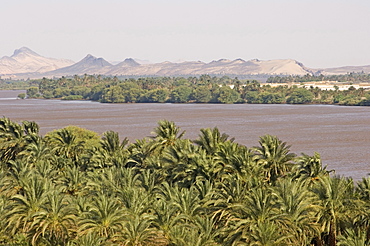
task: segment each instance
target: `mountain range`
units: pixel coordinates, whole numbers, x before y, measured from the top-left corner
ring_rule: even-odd
[[[66,67],[74,64],[74,62],[66,59],[62,59],[48,58],[41,56],[28,48],[22,46],[22,48],[15,50],[12,56],[5,56],[0,59],[0,75],[12,75],[26,73],[43,73],[49,71],[55,70],[59,68]]]
[[[25,46],[14,51],[13,55],[0,58],[0,75],[7,78],[22,79],[29,78],[33,79],[45,77],[56,77],[76,75],[91,74],[126,76],[193,76],[205,74],[218,75],[294,75],[317,74],[343,74],[351,72],[363,72],[370,73],[370,66],[352,66],[322,69],[314,69],[305,67],[302,63],[292,59],[280,59],[263,61],[256,59],[247,61],[240,59],[232,60],[222,59],[207,63],[199,61],[188,61],[177,63],[171,62],[167,62],[148,64],[141,64],[132,58],[128,58],[118,64],[114,65],[102,58],[98,58],[89,54],[80,61],[76,63],[70,60],[62,59],[48,58],[40,55]]]

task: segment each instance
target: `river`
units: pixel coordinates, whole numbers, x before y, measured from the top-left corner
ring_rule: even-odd
[[[75,125],[101,133],[110,130],[118,132],[122,138],[127,136],[131,141],[153,135],[151,133],[156,126],[158,120],[165,119],[173,121],[186,132],[185,138],[196,139],[200,129],[210,127],[218,127],[220,131],[234,137],[235,141],[250,147],[258,145],[259,136],[267,134],[274,135],[291,145],[292,152],[313,155],[315,151],[321,154],[324,165],[328,165],[328,169],[335,169],[338,175],[350,176],[357,180],[368,175],[370,171],[370,107],[360,107],[325,105],[272,105],[238,104],[227,105],[221,104],[105,104],[87,101],[73,101],[30,99],[23,100],[15,98],[21,91],[0,91],[0,116],[4,116],[18,122],[23,120],[36,121],[40,126],[41,134],[70,125]]]

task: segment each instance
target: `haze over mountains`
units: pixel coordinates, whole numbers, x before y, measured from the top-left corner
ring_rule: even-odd
[[[33,73],[41,73],[72,65],[74,62],[70,60],[64,59],[47,58],[39,55],[28,48],[22,46],[22,48],[15,50],[12,56],[5,56],[0,59],[0,74],[8,74]]]
[[[38,54],[26,47],[15,50],[13,55],[0,58],[0,76],[17,79],[67,76],[88,74],[136,76],[194,76],[203,74],[218,75],[287,75],[324,74],[343,74],[351,72],[361,72],[370,73],[370,66],[351,66],[335,68],[317,69],[307,68],[301,63],[291,59],[284,59],[261,61],[256,59],[247,61],[240,59],[232,60],[222,59],[207,63],[199,61],[187,61],[178,63],[170,62],[166,62],[150,64],[141,64],[133,59],[128,58],[118,64],[114,65],[101,58],[97,58],[91,55],[88,55],[80,61],[76,63],[70,60],[64,59],[47,58]]]

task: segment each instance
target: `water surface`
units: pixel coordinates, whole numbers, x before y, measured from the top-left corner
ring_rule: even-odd
[[[259,136],[266,134],[275,135],[292,146],[292,151],[298,154],[303,152],[312,155],[315,151],[321,154],[324,164],[330,169],[335,169],[338,175],[353,176],[356,180],[366,176],[370,171],[370,107],[359,107],[324,105],[262,105],[240,104],[227,105],[217,104],[105,104],[87,101],[68,101],[31,99],[23,100],[15,98],[21,91],[0,91],[0,116],[5,116],[16,121],[28,120],[37,122],[40,126],[42,135],[51,130],[57,129],[70,125],[76,125],[101,133],[110,130],[117,131],[121,137],[128,137],[131,141],[151,135],[151,133],[156,126],[158,120],[165,119],[173,121],[186,132],[185,137],[192,139],[197,138],[200,128],[215,127],[235,138],[237,142],[249,147],[258,145]]]

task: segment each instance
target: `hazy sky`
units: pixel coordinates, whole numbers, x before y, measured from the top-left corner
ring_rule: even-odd
[[[208,62],[222,58],[231,59],[241,58],[247,60],[258,58],[263,60],[292,58],[312,68],[352,65],[370,65],[370,0],[225,0],[69,0],[0,0],[0,56],[11,55],[15,49],[25,46],[44,56],[59,58],[66,58],[78,61],[88,54],[104,58],[109,61],[121,61],[129,57],[149,60],[155,62],[185,60],[199,60]]]

